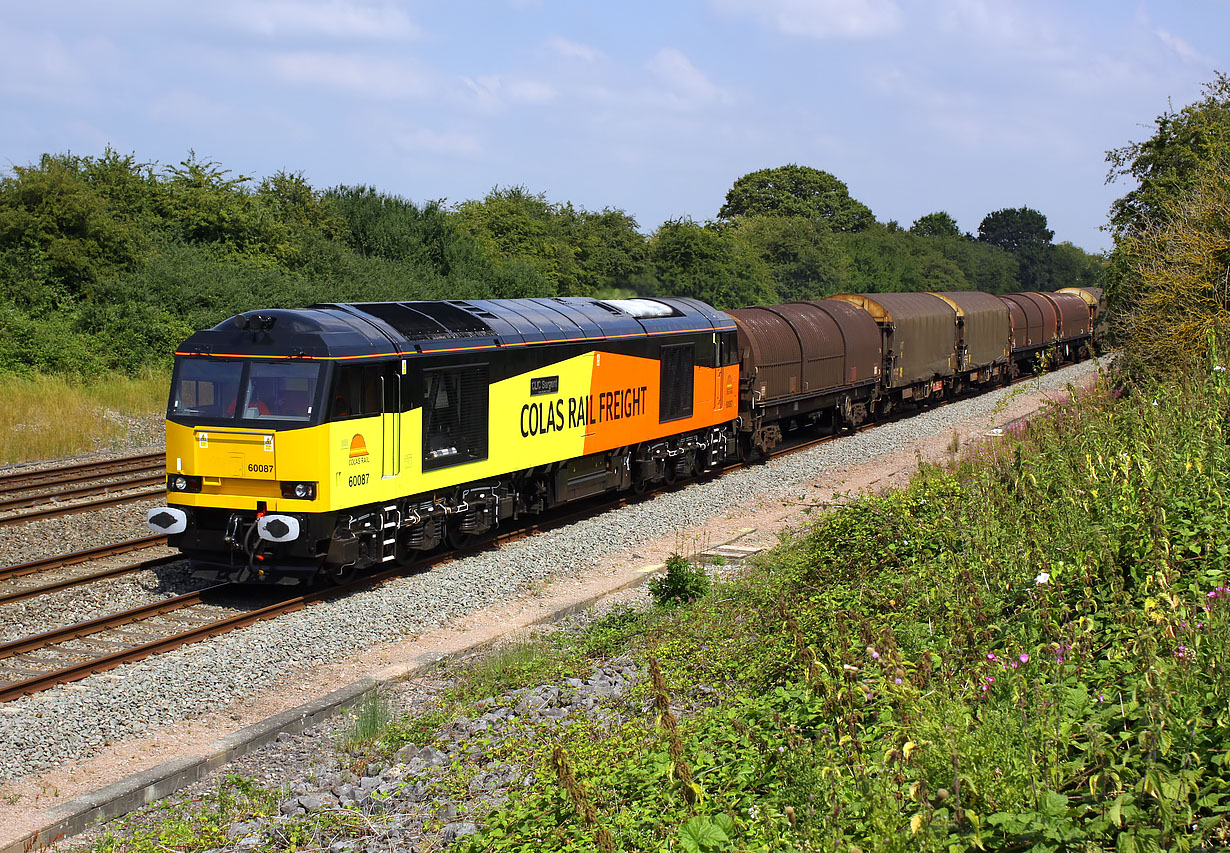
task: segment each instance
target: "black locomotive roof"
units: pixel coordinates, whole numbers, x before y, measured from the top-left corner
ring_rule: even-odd
[[[552,343],[592,341],[734,329],[729,317],[701,301],[684,298],[647,298],[605,301],[582,297],[319,304],[303,309],[270,309],[243,313],[188,338],[176,353],[227,357],[349,359],[493,349]]]

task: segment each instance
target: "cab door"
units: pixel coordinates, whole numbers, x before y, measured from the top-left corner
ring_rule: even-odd
[[[405,359],[391,364],[382,372],[381,378],[383,407],[382,416],[382,479],[388,479],[399,476],[401,472],[402,447],[403,374],[405,370]]]

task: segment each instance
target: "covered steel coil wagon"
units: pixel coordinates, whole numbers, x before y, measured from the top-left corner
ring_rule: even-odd
[[[876,393],[881,370],[882,354],[880,329],[870,316],[850,304],[829,301],[797,302],[771,306],[752,306],[729,312],[737,328],[741,382],[740,405],[746,447],[770,450],[780,438],[779,421],[797,417],[815,420],[832,415],[848,426],[862,421]]]
[[[899,399],[926,399],[934,393],[942,392],[951,378],[955,375],[958,343],[956,310],[947,302],[931,293],[896,293],[846,294],[834,295],[830,300],[846,302],[864,310],[878,323],[884,336],[885,386]]]
[[[956,311],[958,335],[957,370],[963,381],[972,384],[987,384],[1006,378],[1011,357],[1012,329],[1010,311],[1005,303],[991,294],[975,291],[953,291],[933,294],[949,304]]]

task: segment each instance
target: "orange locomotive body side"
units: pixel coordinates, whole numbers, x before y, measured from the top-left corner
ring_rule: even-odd
[[[585,411],[581,413],[587,425],[584,444],[584,454],[600,452],[682,433],[705,429],[732,421],[737,412],[738,365],[713,368],[698,366],[692,368],[692,415],[662,422],[659,418],[661,391],[658,364],[655,360],[620,354],[597,352],[588,400],[577,402]]]

